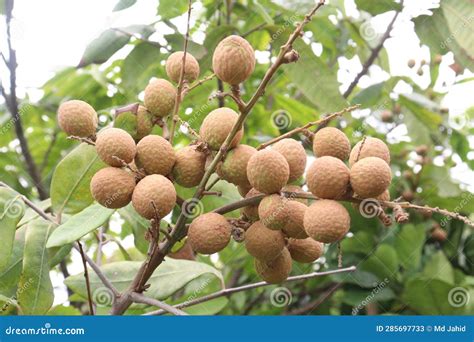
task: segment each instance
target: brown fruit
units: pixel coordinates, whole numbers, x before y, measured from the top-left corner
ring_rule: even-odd
[[[255,54],[252,47],[244,38],[235,35],[231,35],[220,42],[214,51],[212,62],[213,69],[218,78],[231,85],[237,85],[248,79],[254,70],[255,66]]]
[[[349,155],[350,151],[350,143],[346,135],[340,130],[336,128],[332,127],[325,127],[316,133],[313,138],[313,151],[316,157],[331,156],[339,159],[343,161],[347,159]]]
[[[391,181],[391,171],[389,166],[382,159],[375,157],[368,157],[359,161],[352,166],[350,173],[350,181],[352,188],[357,195],[363,198],[374,198],[378,196],[388,189]]]
[[[176,96],[177,92],[173,85],[168,81],[164,79],[152,79],[149,83],[145,89],[144,94],[144,99],[145,107],[154,115],[158,117],[164,117],[171,113],[173,109],[175,104]]]
[[[92,178],[90,185],[90,191],[95,200],[103,206],[109,208],[115,209],[123,207],[130,203],[135,186],[135,178],[133,174],[123,169],[111,167],[107,167],[98,171]]]
[[[161,219],[171,212],[176,203],[176,191],[172,183],[165,177],[161,175],[150,175],[143,178],[136,186],[132,198],[132,204],[136,211],[142,216],[147,219],[155,218],[156,214]]]
[[[219,214],[210,212],[202,215],[193,220],[193,221],[189,227],[188,234],[188,240],[194,251],[203,254],[213,254],[218,252],[225,248],[229,242],[231,237],[231,226],[225,217]]]
[[[431,231],[431,233],[430,234],[432,239],[436,241],[443,242],[446,240],[448,235],[446,231],[443,229],[437,224],[436,224]]]
[[[147,108],[141,105],[138,107],[137,114],[137,126],[136,133],[134,137],[137,140],[139,140],[146,136],[150,134],[153,128],[153,124],[152,115],[147,109]]]
[[[442,60],[442,55],[438,54],[437,53],[434,57],[433,63],[434,62],[436,64],[441,64]]]
[[[172,172],[173,178],[176,183],[184,187],[190,188],[198,185],[202,179],[205,171],[206,156],[205,153],[196,150],[196,146],[188,146],[181,149],[176,152],[176,160]]]
[[[241,210],[243,215],[249,220],[252,221],[258,221],[259,219],[258,210],[259,204],[255,204],[257,205],[250,205],[245,207]],[[251,188],[247,193],[245,196],[246,199],[249,198],[259,195],[262,195],[262,193],[253,188]]]
[[[289,237],[299,239],[304,239],[308,237],[304,228],[304,217],[307,207],[305,204],[292,200],[288,200],[286,204],[287,209],[288,213],[288,217],[286,222],[282,229],[285,234]]]
[[[285,198],[277,194],[273,194],[263,198],[258,207],[258,214],[261,222],[268,228],[274,230],[278,230],[283,228],[286,223],[288,219],[288,210],[287,206],[288,200]]]
[[[241,185],[245,186],[249,186],[249,183],[247,175],[247,165],[249,160],[251,156],[257,152],[255,148],[248,145],[240,144],[233,149],[228,152],[226,156],[224,161],[219,164],[217,170],[218,175],[223,179],[229,182],[239,186]]]
[[[388,110],[384,110],[380,113],[380,117],[382,121],[388,123],[393,121],[393,116],[392,111]]]
[[[407,63],[407,64],[409,68],[413,68],[415,66],[416,62],[414,59],[409,59]]]
[[[222,107],[223,108],[218,108],[210,112],[203,121],[200,130],[200,136],[209,146],[212,150],[219,150],[234,126],[238,119],[238,114],[230,108]],[[243,135],[243,127],[235,136],[230,145],[229,148],[235,147],[240,141]]]
[[[92,106],[85,102],[80,100],[71,100],[61,104],[58,109],[58,123],[61,129],[71,136],[86,137],[93,136],[96,132],[98,121],[98,117],[96,112]]]
[[[168,58],[166,62],[166,72],[168,77],[175,83],[179,83],[180,76],[182,68],[184,52],[183,51],[179,51],[171,54]],[[199,64],[195,58],[191,54],[187,52],[186,55],[184,75],[184,79],[189,83],[193,82],[199,77],[200,69]]]
[[[139,141],[137,145],[137,151],[135,159],[135,163],[139,168],[143,168],[147,174],[156,174],[167,175],[171,172],[176,160],[176,156],[172,147],[168,141],[162,137],[157,135],[148,135]]]
[[[307,173],[307,184],[310,191],[316,196],[323,199],[341,199],[347,191],[350,183],[350,172],[346,165],[339,159],[329,156],[322,156],[324,157],[317,158],[311,165]]]
[[[311,238],[307,238],[305,239],[289,239],[288,244],[288,249],[291,255],[291,258],[296,261],[302,263],[312,263],[323,255],[324,249],[324,244]]]
[[[390,153],[388,148],[386,144],[380,139],[371,137],[368,137],[363,140],[357,143],[352,150],[350,154],[349,161],[349,166],[352,167],[355,163],[355,162],[367,157],[377,157],[382,159],[388,164],[390,164]],[[362,145],[362,150],[360,149]]]
[[[304,204],[307,205],[309,204],[309,200],[304,198],[301,198],[295,197],[299,194],[304,194],[306,193],[300,186],[296,185],[287,185],[283,187],[281,191],[287,193],[285,196],[289,198],[290,200],[299,202]]]
[[[262,279],[268,283],[273,284],[277,284],[282,282],[286,280],[291,272],[292,266],[292,262],[290,254],[287,248],[283,248],[279,255],[273,260],[269,261],[265,261],[257,259],[254,260],[254,266],[257,273]]]
[[[288,163],[290,172],[289,177],[290,182],[295,180],[301,177],[305,171],[307,156],[304,148],[302,144],[297,141],[293,139],[284,139],[273,145],[272,149],[280,153],[284,156]]]
[[[271,150],[261,150],[254,154],[250,159],[247,166],[247,174],[250,184],[259,191],[268,194],[276,193],[281,190],[286,184],[289,178],[289,165],[285,158],[278,152]]]
[[[241,185],[237,186],[238,191],[241,196],[243,197],[247,196],[246,195],[252,188],[250,184],[249,182],[249,184]]]
[[[281,231],[268,229],[264,226],[262,222],[257,221],[248,228],[245,234],[245,245],[249,254],[258,259],[266,261],[270,261],[273,260],[279,256],[285,246],[285,242],[284,237]]]
[[[96,144],[95,144],[98,155],[104,162],[111,166],[118,167],[123,166],[122,160],[127,164],[133,161],[136,153],[136,147],[135,142],[132,136],[124,130],[117,128],[108,128],[99,132],[97,136]],[[116,159],[115,157],[119,158],[120,160]]]
[[[350,217],[345,207],[336,201],[330,200],[318,200],[307,208],[304,218],[304,226],[308,236],[319,242],[328,243],[332,243],[338,241],[344,237],[349,230],[350,226]]]
[[[182,247],[178,250],[174,252],[170,252],[168,255],[169,257],[174,259],[189,260],[195,260],[196,258],[193,250],[189,242],[187,240]]]
[[[400,114],[402,110],[401,105],[399,103],[395,103],[393,107],[393,112],[396,114]]]
[[[406,190],[402,192],[402,196],[405,200],[410,202],[414,199],[415,195],[414,195],[413,191],[409,190]]]

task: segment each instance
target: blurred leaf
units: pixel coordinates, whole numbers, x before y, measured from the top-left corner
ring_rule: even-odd
[[[379,102],[381,97],[385,82],[383,82],[376,84],[372,85],[364,89],[357,93],[351,101],[352,104],[361,104],[362,108],[373,106]]]
[[[375,1],[371,0],[355,0],[357,6],[359,10],[362,10],[368,12],[373,15],[379,14],[393,10],[400,11],[402,8],[401,4],[397,3],[392,0],[379,0]]]
[[[425,231],[422,226],[418,227],[412,224],[408,224],[401,227],[401,229],[396,236],[395,244],[394,246],[397,252],[400,263],[405,269],[412,270],[416,269],[420,267],[422,253],[422,249],[425,241]]]
[[[375,243],[373,236],[369,233],[364,231],[360,231],[355,233],[352,237],[343,239],[341,243],[341,246],[344,252],[349,253],[360,253],[364,255],[368,254],[373,250]]]
[[[56,214],[61,213],[68,213],[73,214],[79,212],[90,205],[94,200],[90,192],[90,182],[94,174],[106,165],[98,157],[95,147],[84,143],[82,143],[72,151],[59,163],[54,172],[51,184],[51,196],[52,206]]]
[[[185,308],[184,311],[191,315],[214,315],[220,312],[224,308],[226,307],[229,301],[226,297],[220,297],[212,300]]]
[[[50,233],[54,227],[53,223],[39,219],[28,223],[25,241],[25,248],[22,271],[18,286],[17,297],[23,313],[29,315],[39,315],[44,314],[49,310],[53,303],[54,299],[53,287],[49,275],[49,257],[46,248],[46,242]]]
[[[28,207],[26,210],[24,215],[18,224],[18,226],[20,226],[24,225],[33,220],[39,217],[39,214],[31,208]],[[51,207],[51,199],[49,198],[47,199],[35,204],[37,207],[44,211]]]
[[[437,105],[433,102],[421,95],[416,93],[406,94],[400,95],[399,101],[401,105],[402,105],[411,111],[412,114],[421,122],[429,128],[433,130],[437,130],[439,125],[442,123],[442,117],[438,114],[432,111]]]
[[[250,0],[249,3],[249,10],[254,10],[266,23],[271,25],[274,23],[272,18],[268,13],[267,11],[258,0]]]
[[[148,250],[149,244],[145,238],[145,234],[150,226],[150,222],[138,214],[133,207],[131,203],[125,207],[118,210],[118,212],[123,220],[125,221],[124,225],[129,226],[133,233],[135,246],[138,250],[144,254],[146,254]]]
[[[130,7],[136,3],[136,0],[120,0],[115,6],[113,10],[114,11],[120,11]]]
[[[373,254],[368,257],[361,265],[361,269],[372,273],[377,276],[378,276],[379,280],[383,280],[386,278],[391,279],[395,278],[397,271],[398,273],[399,262],[396,250],[391,246],[387,244],[380,244],[377,248]]]
[[[25,207],[24,203],[21,199],[19,194],[14,191],[0,186],[0,262],[0,273],[3,272],[8,265],[10,258],[12,254],[16,228],[19,222],[23,216],[25,211]]]
[[[54,230],[48,240],[47,245],[48,248],[64,245],[75,241],[99,227],[103,225],[110,217],[113,213],[115,209],[109,209],[97,203],[90,206],[71,217],[66,221]]]
[[[430,257],[432,258],[427,262],[424,268],[423,273],[424,276],[430,279],[438,279],[443,281],[449,284],[454,285],[454,277],[453,268],[451,264],[442,251],[440,251]]]
[[[223,282],[222,276],[220,272],[214,268],[206,264],[193,261],[171,259],[167,258],[155,271],[148,282],[150,286],[147,290],[146,295],[153,298],[161,300],[165,299],[194,279],[204,274],[212,274]],[[142,262],[124,261],[104,265],[102,268],[103,273],[114,285],[120,291],[125,290],[130,284],[141,267]],[[75,292],[86,298],[87,294],[84,282],[84,278],[83,273],[66,278],[65,284]],[[102,292],[110,294],[108,289],[104,288],[102,283],[96,274],[90,274],[90,281],[92,293],[95,293],[94,300]]]
[[[58,305],[53,307],[48,311],[46,315],[51,316],[78,316],[82,315],[81,311],[78,309],[72,306],[71,306]]]
[[[160,0],[159,3],[158,9],[158,13],[157,14],[161,16],[163,18],[168,19],[176,17],[181,15],[188,10],[188,1],[184,0]]]
[[[25,241],[26,226],[20,228],[16,231],[15,238],[13,246],[13,250],[8,260],[8,264],[6,268],[2,271],[0,271],[0,294],[11,298],[15,296],[22,269],[23,255],[24,251]]]
[[[77,67],[80,68],[84,67],[90,64],[100,64],[105,62],[116,52],[128,43],[130,39],[130,36],[122,32],[117,29],[106,29],[99,37],[95,39],[87,46],[81,59]]]
[[[466,0],[445,0],[440,3],[440,5],[452,36],[455,38],[460,47],[468,53],[470,57],[474,59],[474,26],[473,22],[474,14],[474,7],[472,1]]]

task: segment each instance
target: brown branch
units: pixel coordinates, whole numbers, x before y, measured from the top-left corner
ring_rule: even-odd
[[[188,46],[190,26],[190,21],[192,6],[192,0],[189,0],[188,5],[187,27],[186,32],[184,43],[184,49],[182,60],[182,64],[180,72],[179,83],[178,81],[177,91],[173,113],[171,126],[169,134],[169,140],[170,144],[173,144],[173,141],[177,123],[179,119],[179,109],[181,104],[183,93],[183,88],[185,81],[184,77],[185,73],[185,68],[186,58]]]
[[[136,303],[140,303],[158,307],[162,310],[177,316],[185,316],[189,315],[187,313],[161,301],[148,297],[138,293],[132,293],[131,295],[131,299]]]
[[[213,79],[216,75],[214,73],[210,75],[198,81],[197,81],[191,85],[187,88],[187,93],[188,93],[194,89],[198,87],[204,83],[208,81]]]
[[[311,127],[328,123],[331,120],[344,114],[360,108],[360,103],[352,106],[345,108],[343,110],[329,114],[323,118],[316,121],[310,122],[304,125],[305,126],[298,127],[264,143],[257,147],[257,151],[263,149],[279,141],[292,136],[295,134],[304,132],[306,130]]]
[[[86,285],[87,294],[89,307],[90,315],[94,315],[94,306],[92,300],[92,296],[91,292],[89,276],[88,272],[87,263],[85,258],[85,254],[83,250],[82,244],[78,240],[77,243],[83,264],[84,270],[84,274]]]
[[[20,148],[26,164],[26,169],[34,184],[38,192],[38,195],[41,200],[48,198],[48,192],[42,183],[41,175],[30,151],[28,142],[25,136],[20,113],[16,91],[16,70],[18,65],[17,62],[16,52],[12,45],[11,26],[12,15],[14,4],[14,0],[5,0],[5,13],[7,36],[7,44],[9,53],[7,66],[9,71],[10,80],[9,89],[10,92],[8,96],[2,85],[0,85],[2,95],[5,99],[5,103],[12,117],[16,135],[19,141]]]
[[[198,304],[212,300],[221,297],[244,291],[253,290],[251,289],[274,285],[263,281],[255,283],[244,285],[239,287],[224,289],[209,295],[198,298],[175,305],[174,307],[180,309]],[[287,283],[296,281],[305,280],[328,275],[341,273],[352,272],[356,270],[356,266],[350,266],[350,267],[333,270],[329,271],[317,272],[296,276],[289,277],[282,283]],[[160,315],[166,312],[162,310],[158,310],[156,311],[147,313],[144,315]]]
[[[395,22],[398,16],[401,12],[401,10],[396,12],[392,20],[389,24],[387,28],[378,45],[372,50],[371,54],[367,60],[364,64],[362,69],[356,76],[347,89],[343,94],[343,98],[348,98],[359,82],[362,77],[366,75],[371,65],[374,63],[383,47],[385,41],[389,38]],[[403,4],[404,0],[400,2],[401,9],[403,9]]]

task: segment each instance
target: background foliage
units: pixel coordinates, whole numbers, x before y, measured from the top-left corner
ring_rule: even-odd
[[[62,70],[43,85],[43,97],[35,103],[24,97],[19,100],[20,116],[32,156],[50,197],[41,199],[26,167],[14,128],[14,121],[4,103],[0,105],[0,180],[15,189],[18,193],[0,188],[0,280],[0,314],[79,314],[85,307],[86,292],[82,273],[65,279],[72,306],[55,303],[50,274],[64,273],[73,265],[71,243],[80,238],[89,254],[97,258],[97,227],[110,245],[118,245],[112,255],[99,257],[105,272],[119,290],[124,289],[144,259],[149,244],[143,239],[148,224],[129,207],[115,211],[95,205],[88,189],[92,174],[103,166],[92,147],[69,140],[57,127],[56,112],[59,104],[68,99],[81,99],[91,104],[99,113],[102,127],[113,121],[113,109],[142,99],[142,92],[151,77],[165,77],[164,62],[171,52],[183,49],[182,18],[188,2],[180,0],[159,0],[155,22],[107,29],[86,47],[78,66]],[[429,47],[430,59],[423,62],[417,59],[415,68],[430,75],[430,85],[421,88],[414,77],[397,76],[391,73],[387,51],[384,46],[373,63],[387,74],[385,81],[362,88],[357,86],[346,99],[338,81],[341,57],[368,60],[382,37],[371,30],[372,17],[403,9],[400,3],[387,0],[379,1],[355,0],[361,15],[357,18],[347,15],[344,1],[330,1],[305,28],[305,36],[294,46],[301,56],[299,61],[281,68],[246,121],[244,143],[255,146],[275,136],[351,104],[360,103],[363,109],[332,123],[343,129],[354,145],[364,134],[385,139],[390,132],[398,132],[390,142],[394,180],[391,187],[391,198],[412,195],[414,203],[438,206],[469,215],[474,209],[474,195],[462,184],[452,179],[450,169],[460,163],[474,170],[472,142],[474,107],[454,117],[439,104],[454,85],[473,79],[459,77],[440,94],[434,90],[441,69],[447,65],[437,61],[440,55],[454,59],[453,70],[459,75],[474,70],[473,7],[469,0],[444,0],[428,14],[410,18],[421,44]],[[269,300],[271,290],[265,288],[242,292],[188,308],[187,312],[195,314],[352,314],[380,313],[395,314],[469,314],[474,312],[474,236],[471,229],[458,221],[411,212],[410,223],[386,228],[376,219],[365,219],[349,205],[352,235],[342,242],[344,265],[357,265],[356,272],[287,284],[293,300],[282,308]],[[232,1],[231,12],[225,2],[202,0],[193,17],[189,50],[199,61],[203,77],[210,74],[212,51],[220,40],[232,33],[245,36],[258,52],[259,62],[251,78],[243,86],[242,93],[245,100],[253,93],[279,48],[313,3],[303,0],[284,3],[265,0]],[[176,303],[217,291],[224,285],[232,287],[257,281],[252,262],[241,244],[233,242],[216,257],[197,256],[197,261],[169,260],[159,267],[151,279],[147,296]],[[206,114],[219,105],[219,100],[208,98],[218,89],[217,80],[212,80],[193,90],[184,100],[180,116],[197,130]],[[337,268],[336,246],[331,245],[323,258],[313,265],[294,264],[292,275]],[[222,197],[207,196],[203,203],[207,211],[241,198],[234,187],[221,180],[215,188],[224,192]],[[62,216],[62,226],[47,223],[18,201],[19,192],[45,209]],[[108,312],[110,304],[97,277],[91,273],[91,283],[100,314]],[[458,307],[448,302],[450,291],[458,286],[470,293],[471,301]],[[439,241],[430,234],[434,225],[447,231],[447,240]],[[127,11],[136,1],[120,0],[113,11]],[[184,146],[192,140],[185,130],[175,140],[177,146]],[[153,308],[135,304],[126,313],[141,314]],[[284,113],[289,123],[282,126],[275,122],[273,113]],[[421,144],[428,147],[426,157],[414,152]],[[153,39],[164,24],[170,29],[159,39]],[[182,197],[189,197],[195,190],[177,189]],[[388,109],[393,114],[390,120],[382,119],[382,113]],[[400,84],[410,91],[398,91]],[[9,80],[1,77],[6,89]]]

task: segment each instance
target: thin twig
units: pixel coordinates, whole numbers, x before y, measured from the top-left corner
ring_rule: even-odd
[[[257,150],[261,150],[279,141],[292,136],[295,134],[302,132],[309,128],[313,126],[324,124],[337,117],[360,108],[361,104],[358,104],[345,108],[343,110],[329,114],[323,118],[316,121],[310,122],[304,125],[305,126],[298,127],[266,142],[257,147]]]
[[[158,307],[162,310],[177,316],[185,316],[189,315],[185,312],[168,304],[163,302],[134,292],[134,293],[131,294],[131,298],[134,302],[139,303],[145,304]]]
[[[90,315],[94,315],[94,307],[92,299],[91,289],[90,286],[90,281],[88,272],[87,263],[85,258],[85,254],[82,245],[78,240],[77,243],[83,264],[84,270],[84,274],[86,285],[88,300]]]
[[[180,309],[198,304],[212,300],[221,297],[230,295],[239,292],[246,291],[260,287],[271,286],[272,284],[263,281],[255,283],[242,286],[228,289],[224,289],[215,293],[198,298],[175,305],[174,307]],[[282,283],[287,283],[301,280],[305,280],[328,275],[343,273],[348,272],[352,272],[356,270],[356,266],[350,266],[350,267],[333,270],[329,271],[317,272],[296,276],[289,277]],[[159,310],[151,312],[144,314],[146,315],[160,315],[166,312],[163,310]]]
[[[216,75],[214,73],[210,75],[198,81],[197,81],[188,87],[187,90],[188,93],[192,90],[196,88],[206,82],[213,79]]]

